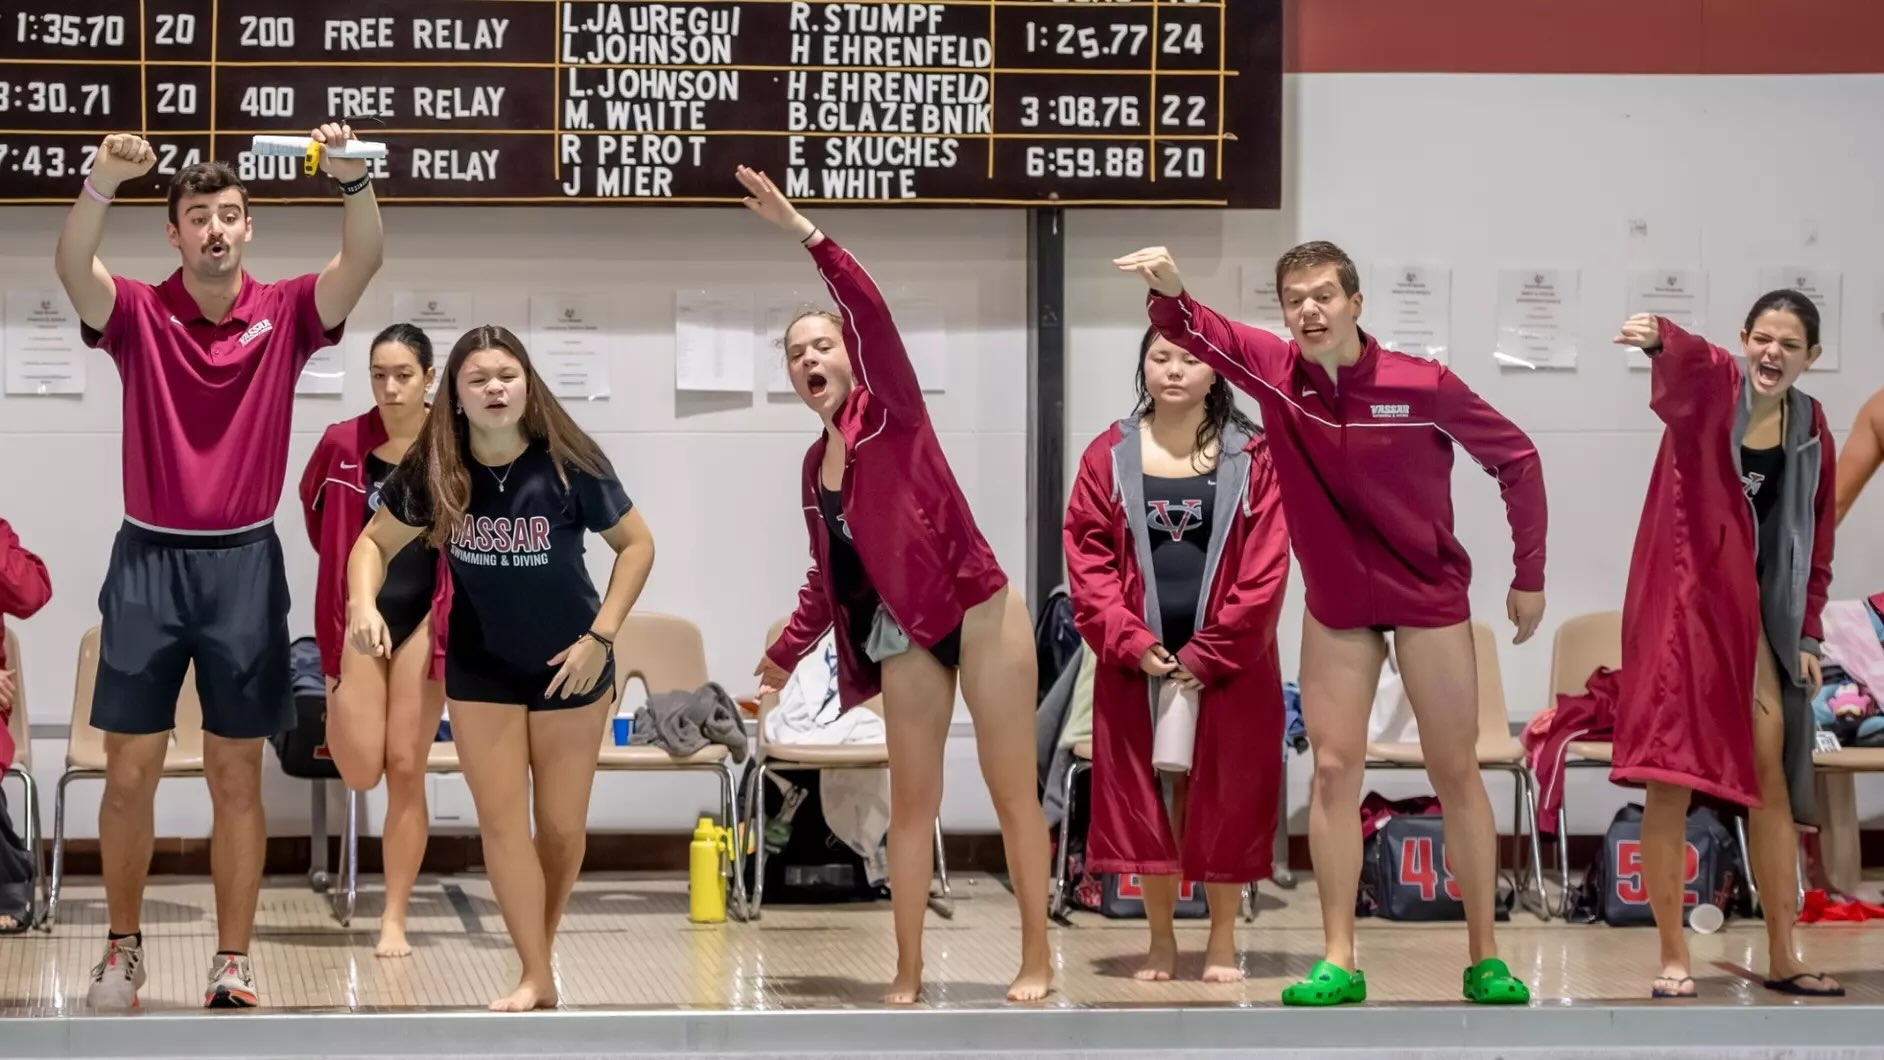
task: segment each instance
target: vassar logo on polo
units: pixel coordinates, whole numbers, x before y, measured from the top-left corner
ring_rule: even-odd
[[[272,322],[268,319],[263,319],[250,326],[239,338],[239,345],[246,346],[258,337],[272,330]]]
[[[1410,404],[1371,404],[1369,413],[1376,419],[1403,419],[1410,417]]]
[[[550,521],[544,516],[510,518],[465,515],[453,529],[450,544],[452,558],[467,564],[496,567],[544,567],[549,565],[551,548]]]

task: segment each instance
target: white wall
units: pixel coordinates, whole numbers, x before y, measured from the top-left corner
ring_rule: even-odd
[[[1815,264],[1844,270],[1843,367],[1806,380],[1841,434],[1863,398],[1884,385],[1884,366],[1873,360],[1884,303],[1883,206],[1875,193],[1876,149],[1852,134],[1884,111],[1884,78],[1315,75],[1288,79],[1285,205],[1281,212],[1076,212],[1069,225],[1068,472],[1092,435],[1129,408],[1133,351],[1143,326],[1142,286],[1110,269],[1111,256],[1150,243],[1169,243],[1205,300],[1234,310],[1242,273],[1259,274],[1299,238],[1333,238],[1367,264],[1396,257],[1452,266],[1454,370],[1532,435],[1543,454],[1551,502],[1549,616],[1534,643],[1500,651],[1513,715],[1544,706],[1550,634],[1561,617],[1619,605],[1636,520],[1659,430],[1646,406],[1646,383],[1610,345],[1628,267],[1690,266],[1709,270],[1711,337],[1729,341],[1765,264]],[[816,284],[802,253],[736,211],[406,209],[389,214],[389,263],[353,320],[356,344],[387,320],[394,286],[473,288],[482,317],[521,327],[531,291],[600,290],[620,295],[613,397],[575,412],[601,438],[657,534],[661,554],[642,606],[686,615],[704,626],[714,678],[743,691],[766,624],[788,605],[806,558],[794,473],[815,424],[793,402],[676,398],[672,386],[672,292],[677,285]],[[819,214],[892,294],[941,293],[950,301],[951,387],[931,400],[955,469],[996,552],[1018,581],[1024,557],[1025,219],[1016,212],[910,211]],[[56,599],[38,619],[20,625],[35,716],[64,720],[79,633],[97,620],[94,600],[120,511],[117,377],[108,359],[95,355],[83,400],[0,398],[0,498],[7,518],[52,567]],[[1582,362],[1575,373],[1502,371],[1491,363],[1496,270],[1508,265],[1582,268]],[[1458,532],[1477,562],[1473,604],[1500,629],[1511,547],[1495,485],[1462,458],[1455,487]],[[605,778],[594,803],[597,828],[678,828],[712,797],[698,778]],[[316,267],[335,244],[333,211],[270,209],[259,214],[253,271],[267,278]],[[61,212],[19,208],[6,212],[0,283],[53,286],[48,259]],[[105,246],[117,270],[155,280],[174,266],[155,211],[119,210]],[[1884,589],[1884,568],[1866,533],[1884,514],[1884,494],[1872,491],[1842,532],[1833,597]],[[946,816],[958,830],[993,830],[966,732],[951,746]],[[366,379],[354,370],[344,398],[299,400],[289,482],[325,424],[368,407]],[[310,631],[313,563],[290,495],[280,511],[296,598],[295,633]],[[207,815],[199,784],[160,795],[160,834],[206,835]],[[1594,775],[1572,790],[1578,828],[1599,828],[1622,798]],[[278,776],[267,794],[277,833],[305,826],[305,795]],[[1301,593],[1294,587],[1281,630],[1287,673],[1295,670]],[[95,800],[76,788],[71,834],[92,835]],[[62,746],[39,740],[37,774],[55,780]],[[1868,818],[1884,812],[1876,786],[1859,786]],[[1373,786],[1392,794],[1418,785],[1383,776]],[[1291,804],[1301,806],[1305,773],[1296,762]]]

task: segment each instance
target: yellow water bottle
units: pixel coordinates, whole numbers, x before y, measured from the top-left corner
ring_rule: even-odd
[[[726,918],[725,878],[722,874],[722,854],[726,841],[727,831],[715,825],[710,817],[703,816],[699,820],[689,848],[690,920],[696,923],[723,923]]]

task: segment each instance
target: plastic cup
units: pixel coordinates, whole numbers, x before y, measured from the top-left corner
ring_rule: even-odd
[[[1720,930],[1724,923],[1724,914],[1720,908],[1710,903],[1700,903],[1689,913],[1689,926],[1700,934],[1712,934]]]

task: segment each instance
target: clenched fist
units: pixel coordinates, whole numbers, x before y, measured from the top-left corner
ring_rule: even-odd
[[[90,179],[94,188],[104,195],[111,195],[123,181],[139,178],[150,172],[156,161],[155,151],[146,140],[135,134],[122,133],[106,136],[93,162]]]

